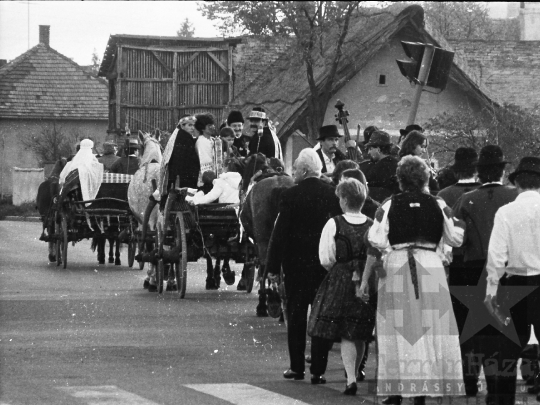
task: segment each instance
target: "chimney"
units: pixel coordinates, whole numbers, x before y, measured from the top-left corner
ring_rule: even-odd
[[[7,64],[7,60],[5,59],[0,59],[0,68],[1,68]]]
[[[520,29],[520,41],[540,41],[540,3],[532,2],[521,2],[520,5],[519,21]]]
[[[50,46],[49,41],[50,43],[50,26],[48,25],[40,25],[39,28],[39,42],[47,46],[48,47]]]

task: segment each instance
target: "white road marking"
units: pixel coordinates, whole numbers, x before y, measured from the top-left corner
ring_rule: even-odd
[[[158,404],[139,396],[120,389],[115,386],[74,386],[70,387],[55,387],[74,397],[83,399],[89,405],[158,405]]]
[[[184,385],[187,387],[200,392],[219,398],[237,405],[274,405],[278,404],[283,405],[308,405],[307,403],[257,387],[248,384],[236,383],[228,383],[226,384],[196,384]]]

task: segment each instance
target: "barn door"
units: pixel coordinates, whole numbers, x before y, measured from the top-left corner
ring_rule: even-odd
[[[177,94],[176,103],[179,115],[206,112],[210,112],[216,117],[217,123],[221,122],[224,108],[230,100],[232,87],[231,78],[230,53],[228,48],[211,48],[207,49],[196,49],[176,52],[177,58],[177,69],[176,82]]]
[[[150,131],[156,128],[172,131],[183,114],[194,114],[206,111],[214,115],[217,123],[221,122],[224,108],[232,97],[232,48],[211,48],[173,49],[124,45],[119,53],[117,87],[117,100],[116,109],[119,127],[123,130],[126,122],[132,133],[137,130]]]

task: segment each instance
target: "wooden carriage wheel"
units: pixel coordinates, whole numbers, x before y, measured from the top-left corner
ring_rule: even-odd
[[[183,215],[181,212],[177,214],[176,223],[176,230],[175,245],[180,251],[180,256],[178,261],[174,265],[176,277],[177,287],[180,297],[182,300],[185,296],[187,281],[187,247],[186,230]]]

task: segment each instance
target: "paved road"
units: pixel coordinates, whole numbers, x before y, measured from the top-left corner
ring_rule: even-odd
[[[237,292],[234,286],[212,291],[204,291],[205,267],[203,263],[190,264],[187,297],[182,301],[173,293],[158,295],[141,289],[145,273],[125,266],[98,265],[87,240],[69,248],[68,269],[64,270],[48,263],[46,245],[39,241],[40,223],[0,221],[0,405],[35,404],[147,405],[160,404],[325,404],[374,403],[377,398],[367,394],[367,383],[360,386],[361,396],[347,398],[341,394],[345,384],[338,345],[331,352],[326,386],[313,386],[306,381],[292,382],[283,380],[281,374],[288,366],[285,327],[272,318],[256,318],[257,295]],[[372,354],[368,367],[368,377],[374,378],[375,362]],[[465,404],[465,398],[460,398],[456,403]],[[126,248],[121,257],[126,262]]]

